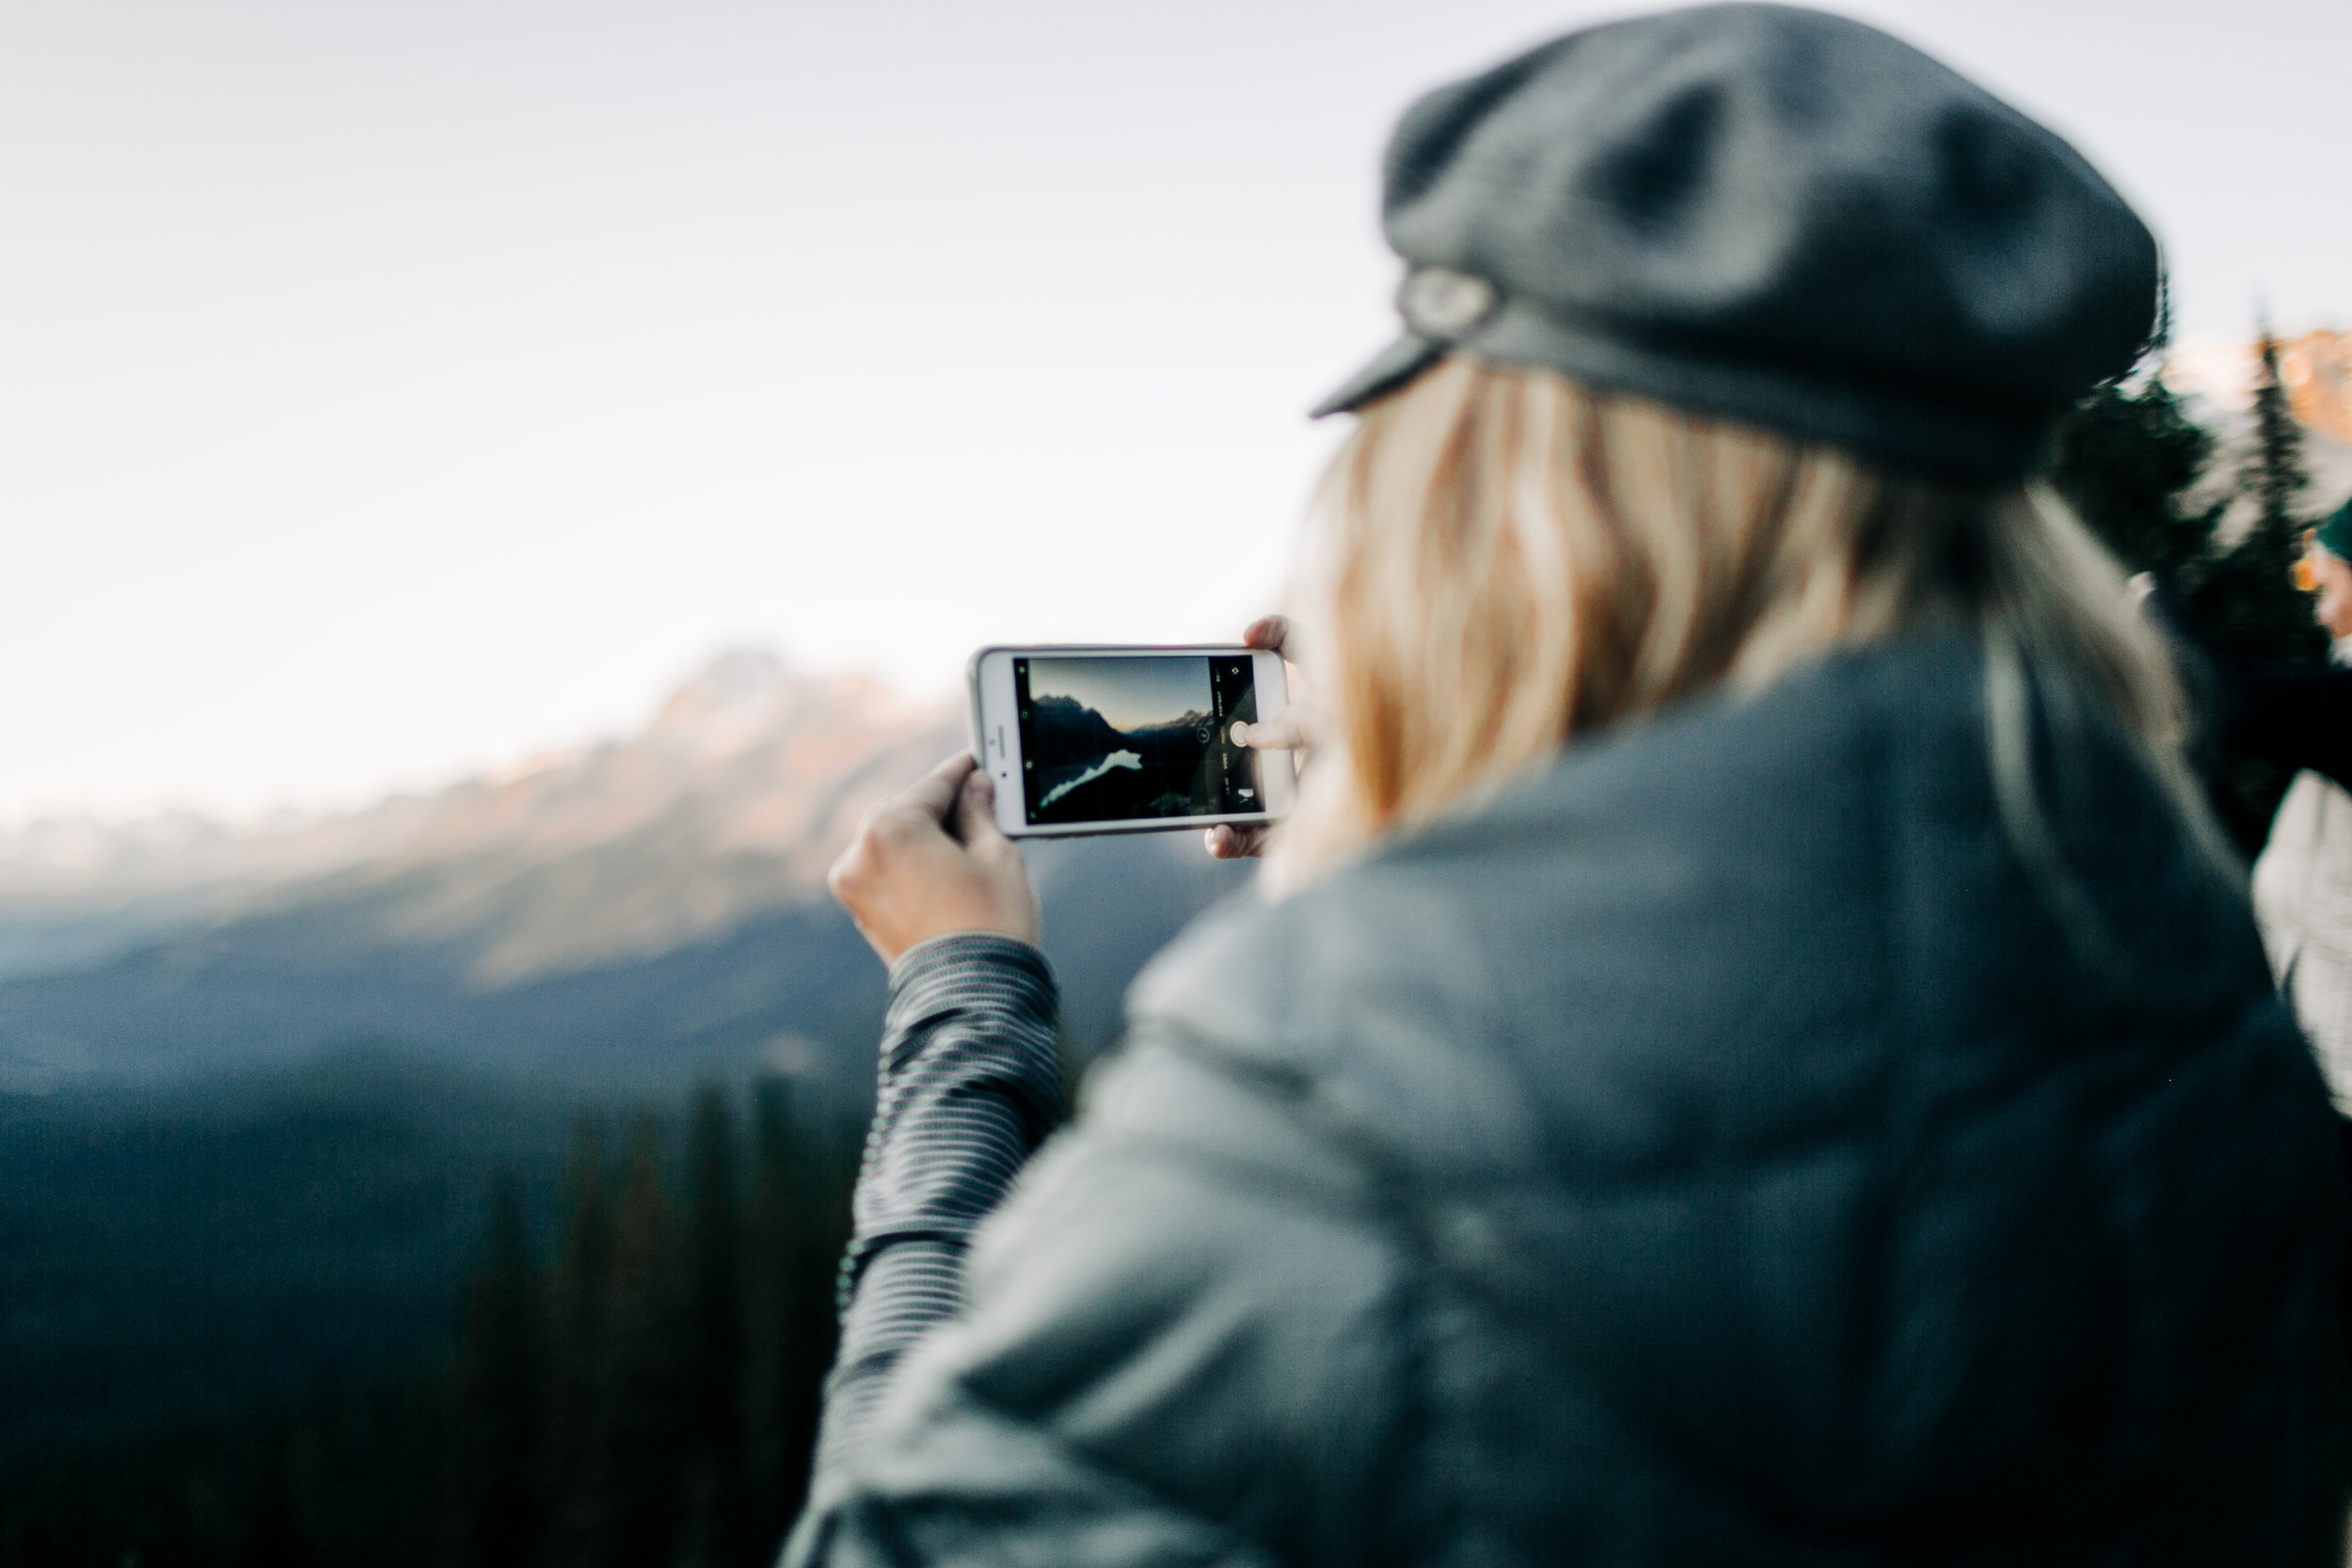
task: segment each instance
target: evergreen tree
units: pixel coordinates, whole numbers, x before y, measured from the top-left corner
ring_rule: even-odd
[[[2196,629],[2201,645],[2217,657],[2266,664],[2309,665],[2326,661],[2328,640],[2315,622],[2312,599],[2295,584],[2294,566],[2301,552],[2304,523],[2296,510],[2308,482],[2302,464],[2303,436],[2280,373],[2278,344],[2265,324],[2262,332],[2254,402],[2256,442],[2238,476],[2238,493],[2251,503],[2252,520],[2231,547],[2217,552],[2195,590]]]
[[[319,1554],[301,1498],[302,1486],[296,1439],[292,1430],[271,1434],[260,1495],[252,1508],[250,1533],[241,1544],[236,1556],[255,1568],[303,1568]]]
[[[2258,528],[2290,537],[2297,531],[2296,504],[2309,481],[2302,464],[2303,436],[2280,372],[2280,345],[2266,319],[2262,323],[2259,345],[2259,368],[2254,399],[2257,442],[2247,487],[2258,504]]]
[[[745,1301],[743,1412],[746,1475],[751,1504],[747,1526],[756,1534],[779,1537],[788,1522],[784,1503],[794,1457],[789,1420],[790,1349],[799,1334],[794,1272],[799,1245],[792,1185],[787,1165],[790,1089],[781,1079],[765,1079],[756,1085],[753,1103],[754,1175],[744,1216],[743,1283]]]
[[[2187,417],[2177,396],[2150,367],[2139,372],[2099,387],[2060,423],[2055,440],[2051,480],[2074,511],[2130,573],[2147,573],[2176,600],[2185,595],[2213,547],[2213,532],[2221,516],[2219,504],[2191,511],[2184,498],[2207,467],[2214,444],[2211,436]]]
[[[2307,482],[2301,465],[2302,436],[2279,372],[2278,345],[2265,326],[2261,341],[2254,451],[2236,476],[2235,494],[2251,501],[2255,519],[2238,538],[2223,537],[2231,496],[2193,508],[2186,498],[2213,457],[2213,438],[2187,418],[2177,397],[2155,372],[2166,343],[2161,330],[2134,372],[2100,387],[2060,423],[2054,449],[2052,483],[2129,571],[2147,573],[2162,591],[2165,610],[2195,646],[2209,657],[2250,662],[2310,663],[2324,656],[2324,638],[2314,629],[2310,600],[2294,586],[2293,562],[2301,546],[2295,504]]]
[[[2265,322],[2261,334],[2254,405],[2256,439],[2250,460],[2238,475],[2238,492],[2252,503],[2253,519],[2233,547],[2217,557],[2196,590],[2194,611],[2200,643],[2214,657],[2251,664],[2306,666],[2324,664],[2329,640],[2315,621],[2313,601],[2295,583],[2295,565],[2301,552],[2303,523],[2296,509],[2308,482],[2302,465],[2302,434],[2280,372],[2278,343]],[[2290,770],[2270,760],[2217,752],[2209,765],[2218,814],[2249,859],[2260,851],[2291,778]]]
[[[691,1142],[691,1312],[687,1398],[690,1433],[680,1564],[735,1564],[746,1552],[743,1355],[746,1307],[740,1252],[742,1241],[732,1114],[723,1089],[707,1084],[696,1094]]]
[[[803,1501],[824,1379],[834,1358],[837,1330],[834,1296],[838,1262],[847,1241],[850,1179],[846,1164],[797,1125],[788,1080],[769,1077],[758,1084],[755,1099],[755,1176],[744,1227],[745,1343],[743,1386],[749,1537],[772,1551]]]
[[[549,1357],[545,1452],[547,1529],[540,1557],[547,1568],[591,1568],[607,1561],[607,1500],[611,1482],[607,1352],[612,1306],[615,1219],[606,1169],[605,1134],[602,1117],[590,1114],[576,1127],[569,1176],[569,1205],[563,1243],[548,1295]]]
[[[615,1216],[608,1375],[608,1490],[600,1560],[621,1568],[668,1568],[677,1544],[687,1423],[683,1371],[690,1331],[683,1249],[661,1172],[660,1125],[649,1112],[631,1117],[627,1165]]]
[[[523,1568],[768,1568],[804,1492],[822,1382],[834,1350],[834,1291],[853,1173],[847,1145],[794,1115],[787,1085],[763,1083],[755,1096],[755,1172],[745,1200],[728,1096],[707,1087],[695,1098],[679,1196],[663,1179],[660,1127],[649,1113],[634,1117],[617,1192],[601,1119],[590,1115],[577,1124],[553,1264],[535,1259],[523,1192],[512,1172],[492,1179],[484,1230],[458,1281],[457,1338],[444,1360],[324,1380],[294,1399],[278,1392],[184,1430],[123,1438],[0,1476],[0,1566],[63,1562],[391,1568],[438,1558],[450,1568],[501,1562]]]
[[[2054,451],[2053,483],[2130,572],[2147,573],[2159,590],[2157,602],[2174,632],[2203,659],[2189,659],[2187,676],[2206,721],[2198,753],[2217,813],[2233,838],[2249,856],[2260,848],[2288,778],[2276,765],[2222,749],[2211,733],[2217,664],[2307,665],[2325,659],[2326,639],[2313,621],[2312,602],[2293,581],[2300,531],[2292,507],[2302,487],[2299,430],[2278,372],[2277,345],[2265,329],[2256,398],[2257,442],[2233,493],[2200,507],[2187,499],[2213,455],[2213,439],[2191,420],[2155,371],[2165,344],[2161,331],[2134,372],[2098,388],[2061,423]],[[2234,496],[2251,502],[2255,520],[2239,536],[2226,538],[2225,523]]]
[[[453,1377],[448,1451],[452,1468],[449,1555],[456,1568],[506,1568],[532,1561],[541,1537],[545,1461],[540,1443],[546,1410],[547,1345],[540,1275],[532,1257],[519,1181],[510,1169],[495,1176],[481,1258],[465,1284],[462,1337]]]

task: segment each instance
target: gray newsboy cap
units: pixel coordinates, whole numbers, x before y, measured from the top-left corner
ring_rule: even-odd
[[[1581,30],[1419,101],[1398,125],[1386,161],[1385,232],[1410,270],[1398,296],[1407,333],[1315,411],[1351,410],[1403,385],[1454,348],[1492,361],[1549,368],[1580,382],[1844,448],[1886,465],[1977,483],[2016,480],[2039,467],[2053,420],[2096,384],[2129,368],[2154,325],[2159,283],[2157,245],[2144,224],[2078,153],[2053,134],[1914,48],[1853,21],[1788,7],[1738,4],[1681,10]]]

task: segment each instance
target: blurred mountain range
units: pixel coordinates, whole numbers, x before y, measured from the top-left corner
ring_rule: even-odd
[[[950,705],[913,703],[861,676],[800,676],[762,651],[724,653],[683,684],[639,734],[426,795],[396,797],[361,811],[232,830],[187,816],[129,825],[49,821],[0,837],[0,1091],[156,1083],[301,1061],[360,1045],[597,1090],[666,1090],[697,1076],[778,1069],[864,1085],[882,997],[882,970],[823,892],[822,873],[866,807],[962,743],[962,715]],[[1118,998],[1136,967],[1191,914],[1241,879],[1186,835],[1039,845],[1031,858],[1047,911],[1047,944],[1065,981],[1065,1031],[1083,1053],[1116,1029]]]

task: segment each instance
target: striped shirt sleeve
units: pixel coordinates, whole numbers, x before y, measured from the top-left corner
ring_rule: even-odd
[[[892,969],[874,1118],[866,1140],[853,1203],[854,1229],[839,1279],[841,1346],[828,1384],[816,1463],[820,1475],[855,1458],[899,1359],[927,1331],[961,1306],[964,1247],[971,1232],[998,1204],[1022,1166],[1059,1117],[1062,1089],[1055,1038],[1057,985],[1041,952],[1026,942],[987,933],[960,933],[926,941],[903,953]]]

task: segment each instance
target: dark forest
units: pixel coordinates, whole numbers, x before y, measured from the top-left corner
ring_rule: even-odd
[[[743,1107],[715,1086],[699,1092],[678,1140],[651,1111],[579,1119],[554,1224],[533,1227],[518,1176],[502,1171],[484,1196],[486,1220],[460,1281],[447,1345],[398,1366],[320,1379],[156,1431],[125,1430],[17,1455],[0,1475],[0,1563],[27,1565],[380,1564],[751,1565],[770,1562],[802,1497],[821,1380],[834,1354],[834,1269],[845,1239],[853,1146],[796,1115],[786,1082],[758,1083]]]

